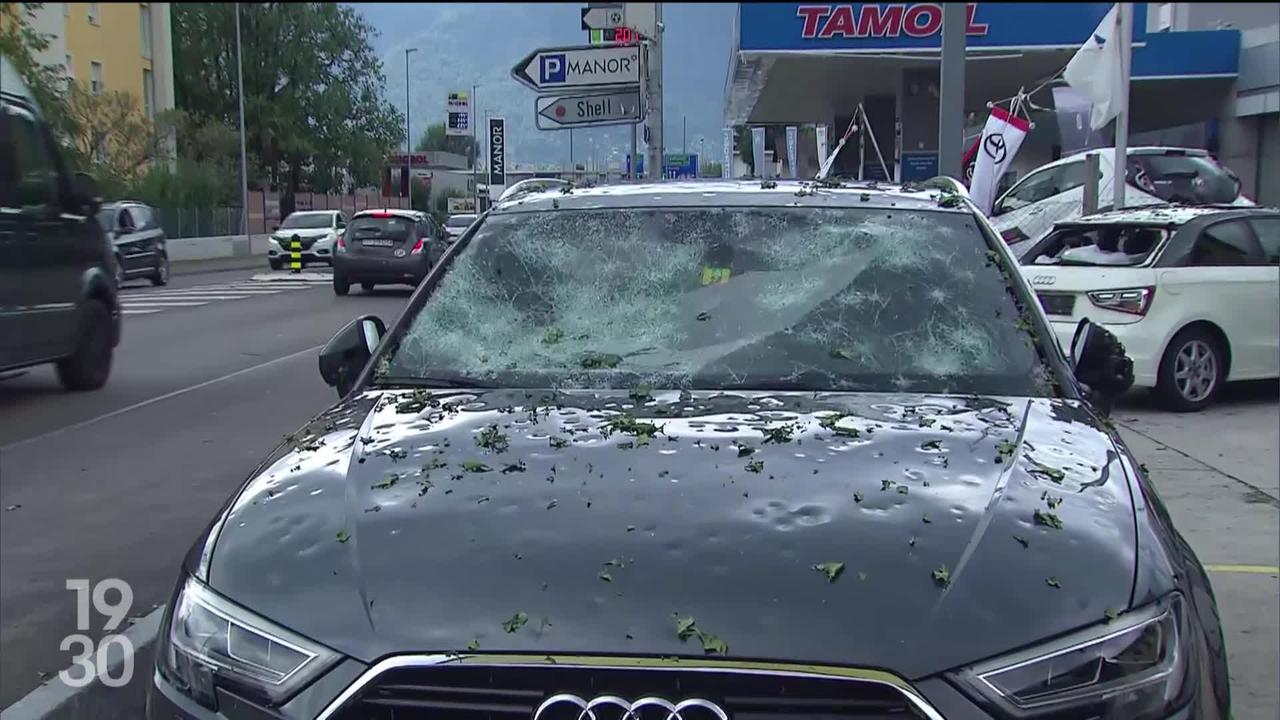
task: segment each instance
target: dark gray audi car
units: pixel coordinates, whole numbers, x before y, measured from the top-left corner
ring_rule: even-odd
[[[1226,657],[1213,594],[1201,564],[1173,526],[1147,475],[1106,420],[1110,401],[1132,383],[1132,366],[1109,333],[1084,320],[1067,358],[1007,249],[957,186],[941,182],[914,188],[758,182],[669,184],[550,192],[498,204],[449,247],[389,330],[378,317],[362,316],[338,333],[319,357],[321,374],[343,399],[286,440],[245,482],[190,550],[169,605],[147,712],[151,718],[232,718],[589,720],[1227,718],[1229,709]]]

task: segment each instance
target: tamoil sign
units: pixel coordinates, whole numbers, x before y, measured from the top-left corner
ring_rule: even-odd
[[[837,50],[858,52],[934,50],[940,49],[943,3],[859,3],[813,2],[790,3],[740,3],[738,50],[743,51],[812,51]],[[1114,4],[1110,3],[981,2],[966,4],[966,46],[976,49],[1055,48],[1078,49]],[[1145,37],[1147,3],[1134,5],[1134,38],[1136,43]]]

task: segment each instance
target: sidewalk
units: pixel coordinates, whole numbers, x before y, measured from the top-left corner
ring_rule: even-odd
[[[264,270],[269,269],[266,255],[253,256],[218,258],[199,260],[170,261],[170,276],[176,276],[231,271],[260,268]]]

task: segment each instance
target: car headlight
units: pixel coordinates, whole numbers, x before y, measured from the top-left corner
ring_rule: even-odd
[[[1186,649],[1182,646],[1184,611],[1181,597],[1175,594],[1148,607],[1125,614],[1112,621],[1012,655],[988,661],[957,673],[954,678],[973,694],[1001,709],[1000,715],[1011,718],[1070,717],[1137,720],[1165,717],[1178,701],[1186,665]]]
[[[215,593],[202,583],[187,577],[171,611],[160,663],[167,677],[194,699],[211,709],[216,707],[214,687],[222,687],[242,696],[259,700],[269,705],[280,705],[304,685],[332,666],[340,657],[338,653],[255,615]]]
[[[279,246],[282,241],[280,237],[270,236],[268,239],[269,243]]]

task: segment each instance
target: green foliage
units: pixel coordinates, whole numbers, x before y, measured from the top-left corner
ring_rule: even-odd
[[[347,173],[357,187],[376,184],[384,157],[404,137],[402,115],[380,97],[385,75],[371,44],[374,31],[350,5],[270,2],[240,5],[246,139],[254,164],[250,172],[291,193],[306,183],[315,191],[338,189]],[[176,104],[202,123],[213,120],[235,128],[238,118],[234,4],[186,3],[172,5]]]
[[[449,216],[448,207],[448,199],[458,197],[468,197],[467,193],[451,188],[442,191],[436,195],[432,210],[433,215],[437,221],[443,224]]]
[[[446,127],[444,123],[436,123],[429,126],[417,142],[414,152],[443,151],[465,156],[469,166],[475,160],[475,145],[470,135],[462,136],[455,135],[451,136],[446,134]]]
[[[750,128],[746,126],[737,126],[734,130],[738,155],[747,165],[752,176],[756,175],[756,170],[754,164],[754,157],[752,136]]]
[[[716,162],[703,161],[701,169],[701,176],[704,177],[713,177],[711,178],[721,177],[723,171],[723,167],[722,163]]]
[[[36,61],[36,55],[49,47],[50,36],[37,32],[32,25],[38,10],[43,7],[43,3],[0,3],[0,53],[13,67],[29,88],[37,104],[49,123],[54,135],[62,142],[73,136],[78,128],[70,121],[65,110],[65,82],[61,70],[55,66],[45,66]]]

